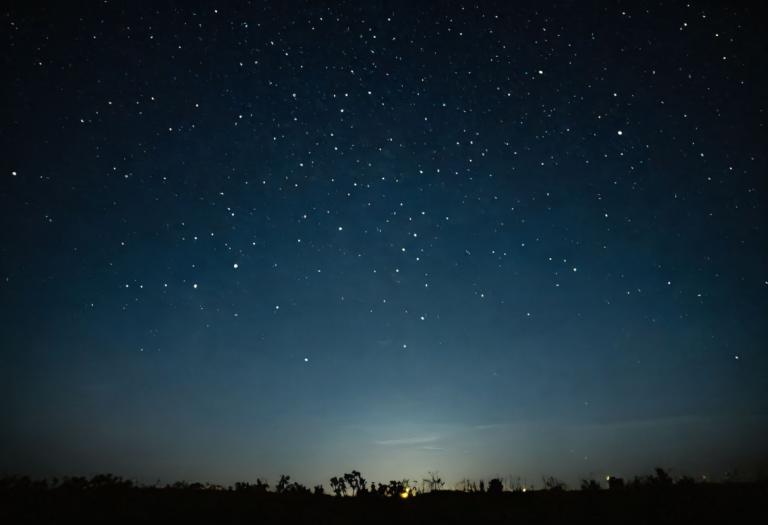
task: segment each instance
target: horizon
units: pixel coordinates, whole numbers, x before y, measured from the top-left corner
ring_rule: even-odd
[[[486,492],[491,482],[499,481],[502,492],[527,492],[561,490],[568,491],[617,490],[610,484],[616,482],[620,488],[650,486],[658,483],[671,485],[763,483],[768,481],[764,471],[756,476],[746,476],[735,468],[718,479],[705,475],[693,477],[686,473],[675,473],[663,468],[657,467],[649,472],[627,476],[606,475],[602,477],[585,476],[572,483],[554,475],[542,475],[536,482],[513,475],[498,475],[475,478],[465,477],[453,483],[442,478],[440,471],[429,471],[426,477],[417,478],[397,477],[384,481],[368,479],[360,472],[353,469],[351,475],[357,474],[362,483],[361,493],[375,492],[376,488],[396,483],[405,488],[413,495],[435,492]],[[198,486],[203,489],[242,490],[238,485],[246,485],[245,489],[261,487],[264,492],[281,493],[279,483],[285,481],[286,487],[297,486],[316,495],[318,486],[324,490],[319,495],[331,495],[336,477],[341,479],[351,473],[338,474],[329,478],[327,482],[305,483],[290,474],[282,474],[273,482],[263,476],[223,483],[200,480],[156,480],[149,482],[110,473],[99,473],[87,475],[36,477],[16,474],[0,475],[0,480],[7,481],[12,485],[16,482],[27,480],[33,483],[44,482],[51,488],[59,487],[74,481],[83,480],[87,482],[120,484],[128,482],[132,488],[194,488]],[[357,496],[356,490],[347,483],[339,495],[351,497]]]

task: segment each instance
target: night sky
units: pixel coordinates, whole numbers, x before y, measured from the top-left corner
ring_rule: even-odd
[[[2,10],[2,89],[0,133],[0,474],[81,475],[110,472],[145,482],[275,480],[282,472],[309,486],[355,468],[370,480],[420,479],[437,469],[451,488],[462,478],[517,477],[540,485],[542,475],[555,475],[573,484],[583,477],[632,476],[662,465],[676,475],[751,476],[768,467],[768,250],[766,110],[768,87],[763,11],[696,3],[561,2],[556,4],[407,2],[91,2],[6,3]]]

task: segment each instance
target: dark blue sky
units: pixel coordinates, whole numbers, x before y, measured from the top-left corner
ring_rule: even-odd
[[[246,3],[98,2],[34,7],[18,2],[2,8],[3,81],[0,174],[0,418],[0,473],[71,475],[106,471],[146,481],[203,480],[227,483],[287,473],[309,485],[356,467],[371,480],[419,478],[436,469],[452,484],[465,477],[518,476],[533,483],[552,473],[574,483],[579,477],[641,474],[658,465],[696,476],[721,477],[735,469],[752,476],[768,465],[767,249],[766,226],[766,41],[759,24],[764,12],[704,3],[420,3]]]

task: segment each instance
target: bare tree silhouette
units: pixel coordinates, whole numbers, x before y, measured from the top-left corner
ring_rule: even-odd
[[[434,491],[439,490],[446,484],[439,476],[439,471],[429,471],[428,474],[429,477],[424,479],[423,481],[429,489],[429,491]]]

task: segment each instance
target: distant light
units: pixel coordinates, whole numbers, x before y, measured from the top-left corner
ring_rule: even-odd
[[[197,289],[198,288],[198,284],[196,283],[193,284],[193,289]]]
[[[621,136],[622,134],[623,136],[623,132],[622,130],[618,130],[617,133],[617,135]]]
[[[527,488],[525,487],[523,487],[522,490],[522,492],[525,492],[523,493],[527,492]]]
[[[406,499],[409,497],[409,493],[407,490],[400,493],[400,498],[402,499]]]
[[[309,362],[309,358],[308,357],[304,357],[304,361],[305,363]]]
[[[238,263],[234,263],[233,266],[234,269],[238,269],[239,267]]]

